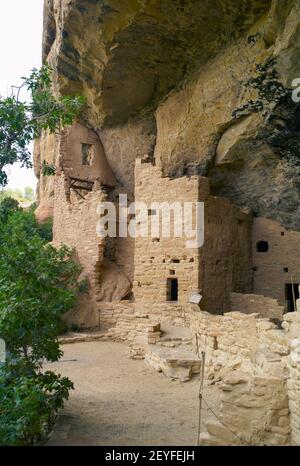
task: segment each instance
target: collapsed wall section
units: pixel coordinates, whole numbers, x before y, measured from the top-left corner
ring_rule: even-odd
[[[226,199],[212,196],[208,196],[205,204],[204,233],[204,242],[200,256],[200,281],[203,292],[203,300],[201,304],[202,309],[211,313],[219,314],[230,311],[230,295],[231,291],[244,293],[252,291],[252,260],[251,241],[252,215],[250,211],[244,211],[235,206]]]
[[[231,293],[230,298],[230,309],[232,312],[236,311],[241,312],[244,314],[251,314],[258,313],[261,317],[265,317],[265,318],[282,320],[283,316],[285,312],[284,306],[280,304],[277,300],[260,295],[252,294],[235,293]]]

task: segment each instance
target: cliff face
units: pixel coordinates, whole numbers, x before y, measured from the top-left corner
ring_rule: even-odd
[[[193,174],[209,176],[214,194],[230,198],[236,205],[251,207],[255,214],[276,220],[291,228],[300,229],[300,145],[298,136],[300,127],[300,107],[292,100],[291,89],[292,81],[300,76],[300,0],[64,0],[45,0],[45,16],[43,54],[56,70],[55,82],[56,90],[65,93],[79,92],[87,97],[87,107],[81,122],[96,131],[101,139],[107,159],[120,184],[133,192],[133,165],[136,157],[153,157],[165,174],[174,177]],[[40,178],[40,199],[45,211],[51,207],[51,181]],[[56,150],[42,150],[37,144],[36,153],[37,173],[41,160],[45,157],[55,162]]]

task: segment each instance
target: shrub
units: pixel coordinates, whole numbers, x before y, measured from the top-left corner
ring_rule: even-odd
[[[73,306],[78,288],[77,280],[81,270],[73,260],[73,251],[66,246],[56,249],[47,242],[49,227],[43,229],[36,222],[32,211],[8,211],[5,221],[0,221],[0,337],[5,340],[9,357],[0,370],[0,444],[19,445],[29,444],[41,438],[51,426],[58,409],[62,407],[72,385],[70,380],[59,376],[51,372],[42,373],[41,368],[44,361],[58,361],[62,354],[57,337],[60,330],[62,315]]]
[[[55,416],[59,409],[63,407],[64,400],[68,399],[69,391],[73,386],[69,379],[56,374],[52,372],[38,373],[33,372],[30,374],[25,371],[10,365],[4,365],[0,370],[0,445],[28,445],[40,441],[47,433],[53,424]]]
[[[20,210],[19,204],[18,201],[11,197],[7,197],[2,200],[2,201],[0,205],[0,222],[4,222],[3,223],[7,222],[9,215]]]
[[[20,211],[9,218],[0,235],[2,242],[0,253],[0,335],[6,342],[7,347],[14,358],[22,357],[36,365],[44,358],[51,361],[56,361],[61,355],[56,337],[58,333],[62,316],[67,311],[74,305],[77,279],[80,269],[72,260],[73,251],[63,245],[59,250],[47,244],[37,233],[34,224],[25,221],[29,218]]]
[[[23,77],[22,82],[20,86],[14,86],[14,91],[9,97],[3,98],[0,95],[0,186],[5,186],[8,181],[7,174],[5,167],[20,161],[22,166],[28,168],[32,167],[31,156],[28,144],[35,138],[39,136],[41,130],[48,130],[52,133],[66,126],[71,125],[81,110],[85,102],[84,96],[55,96],[52,92],[52,70],[48,64],[44,64],[40,70],[34,69],[31,72],[29,77]],[[29,92],[30,98],[25,101],[21,99],[23,88]]]

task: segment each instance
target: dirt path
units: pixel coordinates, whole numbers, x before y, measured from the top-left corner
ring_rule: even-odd
[[[54,431],[47,444],[52,445],[178,445],[195,445],[197,436],[198,412],[198,398],[199,380],[183,383],[173,381],[149,368],[144,361],[129,360],[126,355],[126,346],[122,344],[102,342],[91,342],[63,345],[64,355],[60,363],[50,364],[46,368],[56,371],[71,378],[76,385],[67,404],[64,413],[59,419]],[[205,394],[211,406],[218,410],[216,388],[208,387]],[[207,419],[208,414],[204,409],[203,420]]]

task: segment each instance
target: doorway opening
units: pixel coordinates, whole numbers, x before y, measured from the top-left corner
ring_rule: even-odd
[[[178,279],[176,278],[170,278],[168,279],[167,280],[167,300],[175,302],[178,301]]]
[[[286,308],[287,312],[294,312],[296,311],[295,304],[295,300],[296,302],[298,298],[299,300],[299,284],[292,284],[290,283],[285,285],[285,290]]]

